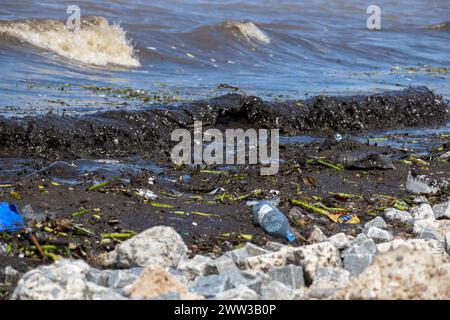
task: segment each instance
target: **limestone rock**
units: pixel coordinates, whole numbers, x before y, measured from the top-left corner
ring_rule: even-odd
[[[367,236],[372,239],[376,242],[378,243],[381,242],[387,242],[392,240],[393,238],[392,234],[389,232],[385,230],[375,227],[370,227],[367,232]]]
[[[272,281],[267,285],[262,288],[262,292],[261,297],[262,300],[292,300],[296,294],[296,291],[295,291],[288,287],[277,281]]]
[[[188,288],[171,274],[159,265],[151,265],[144,269],[137,280],[132,285],[127,291],[132,299],[154,299],[163,295],[172,294],[178,294],[181,299],[196,299],[200,298],[196,295],[189,293]]]
[[[244,286],[260,294],[261,293],[262,279],[264,277],[265,282],[271,281],[269,277],[259,272],[249,270],[245,271],[237,270],[239,271],[232,271],[221,274],[227,277],[230,285],[234,288],[241,286]]]
[[[332,297],[335,299],[415,299],[419,300],[426,299],[450,299],[450,273],[444,266],[439,258],[424,251],[416,250],[406,247],[401,246],[394,250],[380,255],[375,258],[374,263],[370,266],[358,277],[353,279],[348,286]]]
[[[386,243],[378,244],[377,249],[379,253],[386,253],[394,250],[402,246],[404,246],[412,250],[425,252],[429,254],[434,256],[444,262],[449,261],[449,257],[445,251],[444,245],[439,241],[431,239],[410,239],[406,240],[400,239],[394,239],[393,241]]]
[[[450,199],[449,201],[439,204],[435,205],[433,208],[434,215],[436,219],[450,219]]]
[[[180,236],[173,228],[164,226],[158,226],[147,230],[120,244],[113,251],[103,258],[103,265],[108,267],[115,266],[120,268],[143,267],[158,264],[164,267],[177,267],[181,261],[185,258],[187,248],[183,240]]]
[[[412,224],[413,220],[413,219],[412,215],[408,212],[399,210],[394,208],[389,208],[384,211],[384,216],[387,221],[392,224],[404,225],[408,225]]]
[[[349,271],[352,276],[356,276],[363,272],[372,262],[374,257],[377,253],[377,247],[372,239],[368,239],[363,235],[359,235],[353,242],[351,247],[344,251],[342,255],[345,269]]]
[[[304,280],[303,271],[302,267],[290,264],[284,267],[276,267],[269,270],[268,275],[272,280],[277,281],[289,287],[294,290],[304,286]]]
[[[323,243],[314,244],[301,247],[295,250],[295,257],[297,264],[301,265],[304,269],[305,275],[308,279],[314,279],[315,275],[317,269],[321,267],[341,267],[342,263],[339,251],[332,243],[328,242],[321,242]]]
[[[236,271],[239,270],[237,266],[233,260],[229,257],[224,255],[216,259],[212,260],[207,263],[206,270],[206,274],[219,274],[232,271]]]
[[[351,241],[350,241],[345,233],[341,232],[342,233],[338,233],[328,238],[328,241],[334,245],[339,250],[347,248],[351,243]]]
[[[213,298],[221,293],[233,288],[229,278],[225,275],[208,275],[210,276],[198,277],[193,286],[188,290],[191,292],[196,293],[207,298]]]
[[[201,255],[197,255],[190,259],[185,259],[180,263],[178,268],[186,274],[188,279],[191,280],[200,275],[201,276],[205,275],[210,274],[209,270],[208,272],[209,264],[212,260],[211,258]]]
[[[242,248],[227,252],[225,255],[226,256],[230,257],[234,261],[236,265],[242,268],[245,267],[245,262],[247,258],[261,255],[270,253],[271,251],[264,249],[259,247],[254,244],[247,242],[245,246]],[[277,251],[279,250],[274,250]]]
[[[217,300],[257,300],[259,297],[257,293],[253,290],[252,290],[247,287],[243,286],[239,286],[239,287],[232,289],[228,290],[218,294],[216,297]]]
[[[351,276],[350,272],[344,269],[340,268],[319,268],[316,273],[316,275],[310,288],[310,297],[320,299],[327,298],[346,286],[350,281]]]
[[[364,224],[364,228],[367,230],[371,228],[372,227],[376,227],[380,229],[387,229],[387,224],[383,218],[379,216],[378,216]]]
[[[428,204],[422,204],[420,205],[415,207],[411,209],[411,213],[412,217],[416,220],[424,220],[422,219],[429,220],[435,220],[435,216],[432,207]]]
[[[63,259],[51,265],[39,267],[28,272],[22,277],[13,293],[12,298],[20,300],[83,300],[88,298],[88,288],[86,276],[91,268],[84,261]]]
[[[120,289],[132,284],[139,276],[143,270],[143,268],[131,268],[133,269],[121,270],[115,270],[109,274],[108,282],[108,286],[111,288],[116,289]]]
[[[266,272],[270,269],[274,267],[280,267],[284,266],[289,263],[294,261],[294,249],[290,248],[284,248],[278,251],[252,257],[246,258],[244,264],[246,268],[258,271]]]
[[[420,236],[425,232],[427,232],[432,233],[436,235],[436,237],[440,238],[439,231],[438,233],[439,226],[436,220],[426,219],[420,219],[414,221],[413,230],[413,234],[416,236]]]
[[[308,240],[312,243],[318,243],[322,242],[327,241],[327,237],[318,226],[314,226],[313,230]]]

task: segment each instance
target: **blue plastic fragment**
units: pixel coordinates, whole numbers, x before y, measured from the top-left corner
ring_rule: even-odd
[[[352,216],[350,215],[343,215],[339,217],[340,220],[344,222],[346,222],[350,220],[351,220]]]
[[[25,227],[23,217],[20,215],[16,206],[5,202],[0,202],[0,232],[13,232],[18,231]]]

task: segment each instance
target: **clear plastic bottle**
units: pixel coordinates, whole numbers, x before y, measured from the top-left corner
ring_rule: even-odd
[[[253,206],[253,222],[257,225],[261,226],[267,234],[271,236],[285,239],[292,243],[296,238],[289,224],[287,217],[279,210],[268,201],[261,201]]]

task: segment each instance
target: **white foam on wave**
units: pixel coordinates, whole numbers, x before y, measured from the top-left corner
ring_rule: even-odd
[[[238,36],[242,36],[248,41],[256,40],[257,41],[266,44],[270,44],[271,40],[261,29],[252,22],[239,22],[231,21],[226,23],[226,27],[230,29]]]
[[[63,22],[55,20],[31,20],[7,22],[0,23],[0,32],[28,43],[40,48],[54,52],[61,56],[87,64],[103,66],[110,64],[132,67],[136,67],[140,66],[139,60],[135,55],[134,49],[126,37],[126,32],[117,24],[110,24],[104,17],[89,17],[82,20],[81,29],[74,31],[69,30]]]

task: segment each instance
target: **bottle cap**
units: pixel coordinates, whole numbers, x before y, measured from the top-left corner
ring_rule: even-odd
[[[287,234],[286,239],[290,242],[292,242],[296,240],[296,237],[293,232],[289,231]]]

